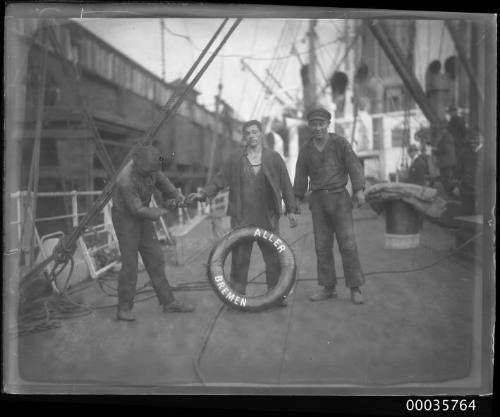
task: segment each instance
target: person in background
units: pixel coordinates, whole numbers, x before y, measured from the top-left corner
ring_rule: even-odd
[[[410,158],[410,166],[409,168],[407,182],[423,186],[428,186],[429,182],[429,173],[428,164],[424,149],[425,145],[421,145],[421,152],[419,152],[419,148],[415,144],[411,144],[408,149],[408,154]]]
[[[296,199],[302,200],[308,188],[311,192],[310,199],[317,261],[318,283],[321,289],[310,297],[310,301],[319,301],[337,297],[336,287],[337,281],[333,253],[334,233],[337,240],[342,259],[346,286],[350,289],[352,303],[359,304],[365,302],[360,287],[365,281],[361,268],[354,233],[352,213],[353,204],[346,188],[349,176],[351,180],[353,192],[353,199],[359,206],[365,203],[364,189],[365,181],[362,165],[348,141],[343,137],[328,131],[332,115],[322,107],[307,112],[308,126],[312,133],[311,139],[301,147],[297,160],[294,187]]]
[[[289,175],[284,162],[280,155],[274,150],[263,147],[263,133],[261,123],[255,119],[245,123],[242,128],[245,145],[244,149],[236,151],[224,163],[222,167],[206,187],[197,193],[193,193],[188,196],[188,201],[204,201],[208,197],[213,197],[222,189],[229,186],[229,196],[228,211],[232,229],[252,225],[279,234],[279,218],[282,212],[282,198],[285,204],[285,212],[288,217],[290,227],[295,227],[297,223],[296,214],[298,212]],[[232,250],[232,261],[230,277],[230,284],[233,289],[244,295],[246,291],[250,259],[253,245],[253,241],[243,241]],[[277,283],[280,272],[279,258],[271,245],[258,241],[266,267],[266,278],[268,289],[272,289]],[[285,300],[281,300],[278,306],[286,306]]]
[[[455,144],[454,139],[443,123],[433,128],[436,139],[436,146],[434,150],[436,157],[439,170],[439,178],[443,188],[443,192],[446,194],[451,195],[454,185],[456,159]]]
[[[141,256],[145,267],[149,275],[160,304],[163,308],[163,312],[193,312],[194,307],[175,299],[165,275],[165,268],[163,255],[154,228],[153,222],[168,212],[165,208],[148,207],[156,187],[163,192],[178,205],[184,203],[184,197],[161,171],[163,157],[158,150],[152,146],[140,146],[135,149],[131,160],[118,176],[116,185],[112,198],[112,220],[120,248],[122,267],[119,274],[117,320],[132,321],[136,319],[132,313],[136,288],[138,269],[138,252]]]

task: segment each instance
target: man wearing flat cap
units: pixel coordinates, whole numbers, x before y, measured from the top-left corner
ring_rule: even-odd
[[[188,312],[193,311],[194,307],[175,299],[165,275],[165,267],[163,255],[155,234],[153,222],[168,212],[165,208],[148,207],[156,187],[163,192],[178,205],[184,201],[184,197],[161,171],[162,159],[160,152],[152,146],[140,146],[135,149],[132,158],[119,175],[113,195],[112,220],[120,247],[122,267],[119,274],[118,291],[118,303],[117,320],[132,321],[136,319],[131,311],[133,306],[136,288],[138,268],[138,253],[140,253],[145,267],[149,275],[160,304],[165,312]]]
[[[294,185],[294,192],[297,199],[302,200],[307,189],[311,190],[310,207],[312,214],[317,262],[318,284],[322,288],[310,297],[310,301],[319,301],[337,297],[336,286],[337,282],[333,252],[333,238],[335,234],[342,259],[346,286],[350,289],[352,303],[359,304],[365,302],[359,287],[366,281],[361,269],[354,233],[352,213],[353,199],[359,206],[365,203],[364,190],[365,180],[362,166],[348,141],[344,137],[328,132],[331,114],[323,108],[316,108],[307,113],[308,126],[312,133],[310,140],[301,147],[297,161]],[[353,190],[352,201],[346,187],[349,175]]]

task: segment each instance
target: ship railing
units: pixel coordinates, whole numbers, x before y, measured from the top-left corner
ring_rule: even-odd
[[[101,220],[87,229],[83,236],[78,239],[78,243],[92,278],[99,277],[119,264],[119,248],[116,235],[111,218],[112,199],[103,209]],[[96,197],[100,195],[101,191],[72,191],[66,192],[37,192],[37,198],[71,198],[71,212],[66,214],[38,217],[33,218],[32,213],[28,210],[26,214],[33,225],[34,241],[34,249],[38,249],[40,255],[44,258],[51,256],[45,242],[49,239],[62,236],[63,232],[59,230],[40,236],[37,225],[43,222],[52,222],[68,219],[73,227],[77,226],[80,218],[87,213],[81,210],[78,200],[83,197]],[[11,194],[11,198],[16,199],[16,206],[17,218],[11,224],[17,225],[18,239],[20,243],[20,251],[26,250],[24,242],[25,241],[23,228],[24,200],[31,194],[26,191],[18,191]],[[168,229],[164,218],[155,223],[155,229],[157,236],[160,241],[166,240],[168,242],[172,240],[172,234]],[[184,213],[178,219],[179,223],[184,223]],[[88,242],[91,237],[96,238],[94,243]],[[151,206],[157,206],[156,201],[152,200]],[[142,260],[139,254],[139,263],[142,268]]]

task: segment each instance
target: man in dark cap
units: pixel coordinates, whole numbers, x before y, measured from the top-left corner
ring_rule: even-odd
[[[279,234],[279,217],[282,212],[282,198],[284,201],[290,227],[295,227],[297,208],[289,175],[284,162],[280,155],[274,150],[263,147],[263,135],[261,123],[255,119],[245,123],[242,128],[246,148],[234,152],[224,163],[220,170],[203,190],[189,195],[187,199],[202,201],[209,197],[213,197],[221,190],[229,186],[228,216],[230,216],[232,228],[254,225]],[[230,280],[232,288],[244,295],[246,290],[249,267],[253,241],[244,241],[232,250],[232,262]],[[268,289],[272,288],[276,285],[280,271],[279,259],[271,245],[257,242],[261,249],[266,267],[266,278]],[[286,301],[282,300],[278,306],[286,306]]]
[[[181,302],[175,299],[165,275],[163,254],[159,245],[155,232],[153,222],[168,212],[165,208],[148,207],[156,187],[166,194],[167,198],[174,199],[175,206],[184,203],[184,197],[161,171],[162,159],[160,152],[152,146],[140,146],[135,149],[132,158],[119,175],[113,195],[112,218],[120,249],[122,266],[119,276],[118,293],[118,303],[117,320],[133,321],[135,318],[131,311],[133,306],[136,288],[138,268],[138,253],[140,253],[145,267],[149,275],[160,304],[165,312],[189,312],[194,310],[193,306]]]
[[[456,161],[457,161],[455,147],[455,142],[454,138],[447,129],[447,125],[445,122],[441,122],[432,127],[432,130],[436,139],[436,146],[434,150],[436,157],[439,170],[439,177],[444,193],[450,195],[453,189]]]
[[[335,233],[342,259],[346,286],[350,288],[352,302],[356,304],[364,303],[364,299],[359,288],[365,281],[361,268],[354,234],[352,212],[353,205],[346,187],[350,176],[353,190],[353,200],[359,205],[365,204],[364,190],[365,180],[362,166],[348,141],[344,137],[328,132],[331,115],[326,109],[319,108],[310,111],[307,115],[308,125],[312,132],[312,138],[301,147],[297,161],[294,185],[296,199],[302,200],[308,187],[311,192],[310,207],[312,214],[317,260],[318,282],[322,288],[310,297],[311,302],[337,297],[336,288],[337,281],[333,253],[333,238]]]

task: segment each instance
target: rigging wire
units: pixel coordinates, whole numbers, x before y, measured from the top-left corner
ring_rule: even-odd
[[[282,60],[290,58],[295,56],[295,54],[288,54],[280,56],[276,56],[268,57],[253,56],[253,54],[249,55],[237,54],[220,54],[219,57],[224,58],[241,58],[251,60],[258,60],[267,61]],[[202,49],[195,44],[190,36],[185,35],[175,32],[170,29],[165,25],[164,27],[167,32],[174,36],[182,38],[189,42],[195,49],[200,50]],[[318,45],[314,50],[319,50],[338,41],[336,38],[335,40],[327,42],[323,44]],[[310,52],[306,51],[298,52],[299,55],[306,55]],[[290,42],[282,46],[290,46],[294,44],[294,42]],[[265,53],[271,50],[267,50],[259,53]],[[304,22],[300,21],[299,23],[300,25]]]
[[[243,19],[237,18],[222,40],[215,50],[209,57],[200,70],[188,84],[187,82],[217,37],[228,20],[226,18],[208,43],[200,55],[161,111],[156,120],[146,133],[140,143],[145,145],[150,144],[153,140],[155,135],[163,123],[167,122],[177,110],[188,93],[199,80],[220,50]],[[116,182],[117,175],[129,161],[132,153],[137,145],[135,145],[126,156],[120,168],[109,180],[104,189],[93,205],[87,212],[77,227],[74,228],[70,235],[63,238],[58,246],[60,251],[58,255],[66,255],[71,252],[67,249],[74,247],[77,239],[88,224],[110,199]],[[26,281],[40,273],[51,262],[56,259],[56,254],[54,253],[48,257],[31,269],[21,280]]]
[[[264,81],[267,85],[272,84],[276,84],[272,78],[272,74],[274,74],[279,67],[280,69],[283,65],[283,61],[273,61],[267,69],[266,74]],[[281,35],[276,47],[275,55],[278,55],[283,49],[284,40],[288,41],[290,30],[289,31],[291,22],[287,21],[282,29]],[[263,110],[268,108],[270,103],[270,99],[274,97],[268,94],[264,94],[261,101],[257,107],[256,114],[256,118],[260,119],[264,113],[269,113]],[[266,102],[262,102],[266,98],[269,100]]]

